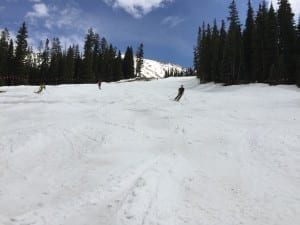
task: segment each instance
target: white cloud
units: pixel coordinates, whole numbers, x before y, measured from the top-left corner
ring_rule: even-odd
[[[183,18],[181,18],[177,16],[169,16],[165,18],[164,18],[161,23],[161,24],[171,26],[169,27],[173,28],[177,26],[181,23],[184,22],[185,19]]]
[[[289,1],[291,4],[293,12],[294,13],[296,17],[295,17],[297,20],[300,14],[300,0],[289,0]],[[278,9],[277,4],[277,0],[269,0],[269,2],[272,2],[276,9],[277,7]]]
[[[123,8],[126,12],[130,14],[135,18],[140,18],[149,13],[153,10],[157,8],[163,7],[165,3],[169,2],[173,2],[173,0],[103,0],[106,4],[110,5],[114,8]]]
[[[298,18],[298,17],[300,13],[300,1],[298,0],[290,0],[291,4],[293,8],[293,12],[294,12],[297,18]]]
[[[35,11],[29,12],[25,15],[27,16],[25,17],[34,18],[40,18],[49,16],[48,11],[48,7],[43,3],[37,3],[33,5],[33,10]]]

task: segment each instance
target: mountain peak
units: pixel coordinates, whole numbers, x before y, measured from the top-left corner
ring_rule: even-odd
[[[186,68],[182,67],[182,66],[170,63],[165,63],[154,60],[148,59],[144,59],[144,63],[141,72],[141,76],[147,78],[153,78],[157,79],[164,78],[165,76],[165,72],[172,70],[175,71],[181,72],[186,71]]]

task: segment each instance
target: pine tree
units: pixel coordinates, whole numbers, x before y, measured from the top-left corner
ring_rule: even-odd
[[[36,84],[36,78],[38,74],[38,67],[36,62],[36,58],[35,58],[33,49],[30,45],[30,47],[28,47],[27,52],[28,54],[25,60],[25,74],[28,74],[28,81],[27,79],[28,84]]]
[[[134,68],[134,58],[133,49],[131,46],[129,49],[129,53],[128,57],[129,56],[128,60],[129,72],[130,78],[134,78],[135,77]]]
[[[25,23],[24,21],[18,32],[16,39],[16,43],[15,60],[15,71],[17,78],[17,83],[20,84],[23,82],[26,82],[28,79],[27,74],[25,74],[25,59],[28,54],[27,50],[28,46],[27,40],[28,36],[27,28]]]
[[[206,42],[207,38],[206,37],[206,31],[205,24],[203,21],[202,27],[202,31],[201,38],[199,46],[199,70],[198,74],[199,76],[200,82],[205,83],[205,65],[206,65],[208,60],[206,54],[206,48],[207,50]]]
[[[114,76],[113,80],[116,81],[120,80],[124,78],[122,68],[122,58],[121,53],[119,50],[118,53],[117,58],[116,56],[114,63],[115,61],[114,68]]]
[[[298,19],[297,32],[297,47],[296,51],[298,52],[296,52],[297,58],[297,84],[299,88],[300,86],[300,15]]]
[[[200,57],[201,49],[202,33],[201,27],[198,28],[198,33],[196,47],[194,47],[194,70],[196,73],[196,75],[199,79],[200,77],[200,61],[201,55]],[[169,77],[169,71],[166,71],[166,76],[164,77]]]
[[[50,59],[50,54],[49,39],[46,39],[44,49],[42,56],[42,59],[40,72],[41,76],[41,83],[49,83],[51,79],[49,75]]]
[[[59,38],[53,38],[52,42],[52,46],[50,52],[50,56],[51,60],[50,61],[50,69],[49,67],[51,78],[51,83],[54,84],[58,84],[61,82],[62,78],[63,69],[62,66],[62,51],[60,42]]]
[[[211,70],[212,52],[212,37],[210,24],[207,24],[207,27],[205,31],[204,30],[205,34],[203,35],[202,50],[202,58],[200,59],[201,61],[202,73],[202,77],[201,81],[204,82],[208,82],[212,81],[211,78]]]
[[[103,80],[105,80],[106,74],[105,70],[104,55],[107,50],[108,46],[107,40],[103,37],[100,42],[100,46],[99,59],[98,63],[100,75],[100,79]]]
[[[127,47],[124,58],[123,63],[123,71],[124,77],[125,79],[134,78],[134,62],[133,51],[132,47]]]
[[[79,46],[77,45],[75,45],[75,57],[74,61],[75,59],[74,65],[75,63],[74,68],[74,76],[73,80],[77,83],[80,83],[81,81],[81,75],[83,70],[82,68],[82,64],[83,64],[81,55],[79,50]]]
[[[7,38],[8,40],[7,33],[8,35],[8,31],[6,28],[1,32],[0,43],[0,86],[2,85],[6,85],[7,83],[7,82],[6,75],[7,77],[6,68],[6,62],[8,51],[8,43]]]
[[[212,51],[211,62],[211,81],[217,82],[215,81],[219,80],[219,69],[220,65],[219,50],[220,45],[219,47],[220,40],[219,31],[217,25],[216,19],[215,18],[212,33],[211,47]]]
[[[143,44],[144,43],[141,43],[136,53],[136,76],[139,77],[141,76],[141,72],[143,65],[144,60],[143,62],[144,55]]]
[[[7,28],[6,28],[1,32],[0,43],[0,85],[7,85],[8,83],[8,67],[7,63],[9,48],[9,32]]]
[[[86,36],[84,46],[84,55],[83,64],[84,68],[83,69],[83,73],[81,78],[81,82],[86,83],[95,82],[96,77],[95,76],[93,69],[93,56],[94,42],[95,34],[92,28],[90,28]]]
[[[296,43],[296,34],[294,24],[294,15],[292,12],[291,6],[288,0],[278,0],[278,6],[279,4],[278,13],[279,37],[279,47],[280,63],[279,67],[281,74],[282,81],[285,83],[295,83],[296,79],[295,73],[296,69],[296,59],[295,55]]]
[[[116,53],[116,49],[110,44],[108,48],[104,54],[104,62],[105,74],[104,81],[106,81],[110,82],[114,80],[114,69]]]
[[[228,18],[228,20],[230,23],[227,37],[224,51],[224,55],[222,65],[222,71],[224,78],[225,83],[228,84],[233,84],[239,81],[241,75],[242,67],[242,42],[240,24],[237,10],[235,0],[233,0],[230,5],[229,8],[230,14]]]
[[[12,39],[10,39],[8,50],[7,61],[7,68],[8,84],[11,85],[12,83],[12,78],[14,74],[14,64],[15,66],[14,57],[14,44]]]
[[[72,83],[75,76],[75,46],[73,45],[74,46],[69,46],[69,47],[66,54],[64,62],[63,82],[64,83]]]
[[[94,35],[93,52],[93,69],[92,68],[94,75],[95,73],[95,77],[97,80],[101,80],[100,77],[101,72],[100,71],[101,67],[100,66],[101,55],[100,57],[100,48],[101,42],[99,34],[95,33]]]
[[[277,83],[279,79],[278,66],[279,55],[278,42],[279,37],[278,36],[278,29],[276,11],[275,13],[272,3],[268,12],[266,34],[266,62],[268,70],[267,79],[268,83],[275,84]]]
[[[262,82],[266,82],[268,78],[269,74],[269,69],[267,63],[267,58],[266,60],[267,52],[266,54],[268,41],[267,38],[267,18],[268,12],[266,7],[266,3],[264,0],[263,3],[259,5],[259,9],[257,15],[255,23],[256,23],[256,38],[255,42],[256,46],[255,51],[255,68],[256,80],[254,81]]]
[[[254,64],[253,59],[255,49],[254,48],[255,43],[254,42],[255,28],[253,7],[252,9],[251,1],[249,0],[248,3],[248,9],[245,27],[243,34],[244,57],[244,65],[245,69],[244,76],[244,81],[246,82],[253,81],[252,75],[253,75]]]
[[[225,22],[226,21],[222,20],[221,25],[220,33],[219,44],[219,79],[215,81],[218,82],[225,82],[225,80],[221,69],[222,67],[223,58],[224,54],[225,47],[227,36]]]

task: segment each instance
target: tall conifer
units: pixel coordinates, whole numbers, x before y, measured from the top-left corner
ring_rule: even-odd
[[[17,78],[17,83],[20,84],[23,82],[26,82],[28,78],[28,74],[25,74],[25,59],[28,53],[27,51],[28,45],[27,41],[28,35],[27,27],[24,21],[18,32],[16,39],[15,61],[15,74]]]
[[[10,39],[8,50],[7,61],[7,72],[9,84],[12,84],[12,78],[14,74],[14,64],[15,66],[14,57],[14,44],[12,39]]]
[[[196,71],[196,75],[199,79],[200,77],[200,60],[201,56],[200,55],[201,51],[200,47],[201,48],[202,35],[202,31],[200,26],[198,29],[198,32],[196,46],[194,48],[194,70]],[[168,72],[167,75],[169,76]]]
[[[244,64],[245,68],[244,75],[244,81],[248,82],[252,80],[253,71],[254,67],[253,56],[254,58],[254,48],[255,44],[254,41],[255,33],[254,14],[253,9],[250,0],[248,2],[248,8],[246,21],[245,28],[243,34],[244,57]]]
[[[53,38],[50,53],[50,58],[51,58],[50,62],[50,66],[49,70],[51,78],[50,77],[50,82],[53,84],[59,84],[62,80],[62,75],[63,71],[62,64],[62,51],[61,44],[59,38]]]
[[[124,78],[126,79],[133,78],[134,76],[134,62],[133,51],[132,47],[127,47],[124,58],[123,63],[123,70]]]
[[[254,70],[256,77],[257,78],[253,81],[261,82],[265,82],[267,79],[269,74],[268,69],[267,60],[266,56],[267,56],[266,50],[267,52],[267,18],[268,12],[265,1],[263,1],[259,6],[259,10],[258,10],[255,23],[256,23],[256,32],[255,47],[256,45],[255,52],[255,59]]]
[[[225,21],[223,20],[222,19],[220,31],[219,46],[219,80],[216,80],[216,82],[224,82],[224,76],[222,70],[222,64],[224,55],[225,47],[227,36]]]
[[[86,36],[84,46],[84,53],[83,66],[84,64],[83,73],[81,79],[82,82],[87,83],[94,82],[95,80],[95,75],[93,69],[93,58],[94,42],[95,34],[92,28],[90,28]]]
[[[279,37],[279,43],[280,65],[281,78],[284,83],[295,83],[296,78],[295,74],[296,68],[296,59],[295,55],[296,39],[295,25],[294,19],[294,15],[292,12],[291,6],[288,0],[278,0],[278,6],[279,4],[278,13]]]
[[[141,43],[138,48],[136,54],[136,76],[141,76],[141,71],[143,66],[144,60],[143,61],[144,55],[144,49],[143,51],[144,46],[143,43]]]
[[[222,65],[222,71],[224,78],[225,83],[229,84],[233,84],[239,81],[240,75],[241,77],[242,67],[242,43],[240,23],[236,6],[235,0],[233,0],[230,5],[229,8],[229,15],[228,20],[230,24],[229,23],[229,28],[224,51],[224,55]]]
[[[272,4],[271,5],[268,12],[266,34],[266,41],[267,39],[266,46],[266,60],[268,71],[268,76],[267,81],[272,84],[276,84],[279,78],[278,67],[279,56],[278,41],[279,40],[278,33],[278,28],[276,12],[275,11]]]
[[[201,31],[202,31],[200,44],[199,51],[199,73],[198,71],[199,77],[201,82],[205,82],[205,66],[208,62],[206,61],[208,61],[206,53],[207,48],[206,43],[207,38],[206,37],[206,30],[205,23],[203,22]]]
[[[211,42],[212,54],[211,59],[212,57],[211,64],[211,81],[215,81],[219,80],[219,74],[220,60],[219,55],[220,39],[219,32],[216,19],[215,18],[212,32],[212,38]]]
[[[297,54],[296,52],[297,60],[297,84],[300,88],[300,15],[298,19],[297,32],[297,49],[296,47]]]

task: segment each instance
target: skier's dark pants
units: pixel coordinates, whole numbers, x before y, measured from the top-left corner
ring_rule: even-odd
[[[182,94],[178,94],[174,100],[177,101],[179,101],[182,96]]]

